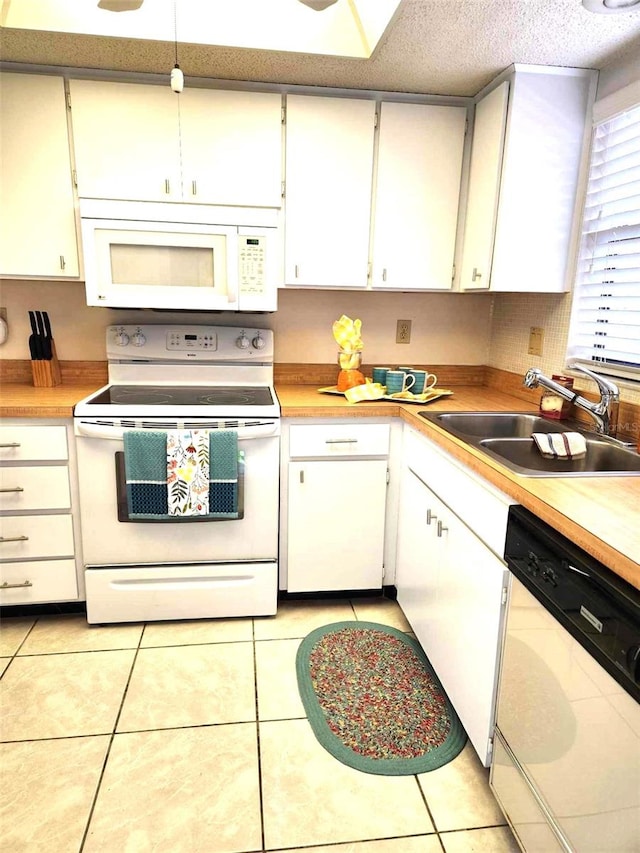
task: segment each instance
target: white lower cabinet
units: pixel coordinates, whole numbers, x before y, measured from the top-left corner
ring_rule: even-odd
[[[472,529],[470,519],[478,516],[475,489],[482,489],[485,514],[488,505],[496,520],[487,536],[488,541],[504,541],[509,500],[483,484],[473,475],[448,458],[431,443],[410,433],[406,445],[400,488],[396,575],[398,601],[458,714],[473,745],[486,767],[490,763],[495,713],[496,685],[506,597],[507,572],[505,563],[482,538],[482,528]]]
[[[77,490],[75,472],[75,453],[70,424],[62,421],[39,424],[32,420],[25,422],[6,419],[0,430],[0,605],[23,605],[76,600],[83,594],[78,582],[81,560],[76,548],[80,536],[74,535],[74,527],[79,523],[74,514],[77,510]]]
[[[381,589],[383,581],[390,428],[388,424],[361,424],[344,421],[339,424],[294,425],[285,431],[288,438],[283,480],[287,483],[282,505],[281,560],[286,572],[286,581],[282,584],[288,592],[303,592]]]

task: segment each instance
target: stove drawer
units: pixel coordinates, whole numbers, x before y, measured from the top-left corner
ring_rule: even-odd
[[[277,561],[258,561],[242,563],[190,564],[150,566],[88,567],[85,572],[88,623],[92,624],[101,623],[251,616],[270,616],[277,612]]]

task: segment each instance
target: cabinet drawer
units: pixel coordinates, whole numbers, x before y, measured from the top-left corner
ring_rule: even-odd
[[[289,439],[290,457],[296,458],[347,456],[389,456],[390,428],[388,424],[346,424],[308,425],[294,425],[290,427]]]
[[[503,557],[508,512],[508,508],[514,501],[464,468],[426,438],[409,432],[405,447],[406,461],[409,468],[438,495],[441,500],[499,557]]]
[[[51,557],[70,557],[74,555],[74,548],[72,520],[70,515],[38,515],[34,516],[0,516],[0,560],[5,561]]]
[[[0,461],[27,461],[36,460],[49,461],[68,460],[66,427],[62,426],[39,426],[27,427],[19,425],[0,427]]]
[[[75,561],[71,559],[12,563],[0,566],[0,605],[25,604],[58,601],[75,600],[78,596]]]
[[[66,466],[31,467],[7,466],[0,469],[0,510],[21,510],[70,509],[70,492],[68,470]]]

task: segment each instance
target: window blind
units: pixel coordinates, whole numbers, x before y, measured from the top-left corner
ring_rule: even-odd
[[[596,125],[593,134],[591,158],[576,276],[567,358],[584,363],[594,370],[640,381],[640,105]]]

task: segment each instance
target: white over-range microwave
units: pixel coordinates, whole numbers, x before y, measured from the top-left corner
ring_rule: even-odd
[[[202,311],[209,310],[259,312],[276,310],[278,281],[282,271],[282,243],[278,226],[279,211],[274,209],[219,207],[173,203],[159,203],[80,199],[80,215],[87,305],[120,308],[145,308]]]

